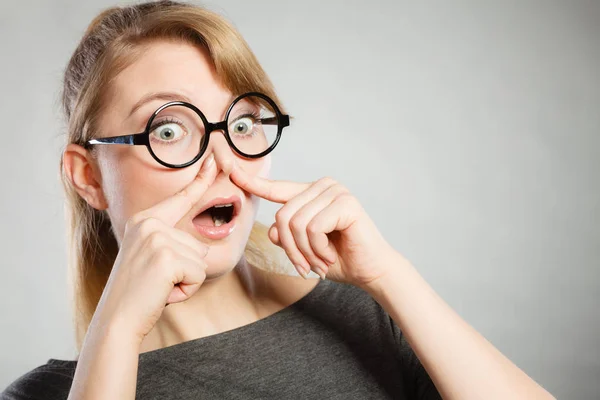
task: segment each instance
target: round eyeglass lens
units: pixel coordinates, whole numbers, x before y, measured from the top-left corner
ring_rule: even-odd
[[[279,124],[279,120],[274,108],[269,102],[259,96],[249,95],[240,99],[234,104],[229,113],[227,123],[229,135],[235,147],[243,153],[250,155],[257,155],[269,149],[275,142],[278,136]]]
[[[193,110],[185,106],[177,105],[171,105],[160,111],[153,119],[151,123],[149,139],[151,149],[160,160],[166,163],[174,165],[180,165],[185,164],[191,161],[199,154],[205,134],[205,126],[201,117]]]

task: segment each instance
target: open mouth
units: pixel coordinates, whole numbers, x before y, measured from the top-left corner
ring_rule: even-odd
[[[240,199],[234,196],[226,199],[215,199],[203,210],[194,218],[194,224],[197,225],[207,227],[219,227],[230,223],[239,213],[241,206]]]
[[[226,204],[222,205],[217,205],[212,207],[205,211],[209,213],[215,226],[220,226],[224,224],[229,223],[233,218],[234,208],[233,204]]]

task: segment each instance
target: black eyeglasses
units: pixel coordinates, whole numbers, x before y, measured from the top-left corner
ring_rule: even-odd
[[[135,134],[93,139],[86,141],[85,147],[101,144],[145,145],[154,159],[162,165],[172,168],[184,168],[198,161],[206,150],[211,132],[223,129],[227,141],[232,149],[243,157],[252,159],[262,157],[270,153],[276,146],[280,139],[284,127],[289,126],[289,116],[282,114],[273,100],[262,93],[252,92],[238,96],[228,108],[224,122],[210,123],[201,111],[189,102],[173,101],[160,106],[148,120],[144,132]]]

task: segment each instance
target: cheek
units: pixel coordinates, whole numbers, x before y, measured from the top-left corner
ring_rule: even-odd
[[[269,178],[272,160],[270,154],[269,154],[260,161],[262,161],[262,165],[258,168],[257,175],[264,178]]]
[[[269,178],[272,160],[270,154],[257,161],[253,162],[243,166],[244,169],[247,173],[264,178]],[[253,195],[247,195],[252,204],[253,208],[253,218],[256,218],[260,202],[260,197]]]
[[[103,189],[108,205],[108,211],[114,221],[121,219],[123,210],[127,208],[127,202],[124,200],[128,198],[127,192],[129,187],[127,182],[136,178],[130,176],[127,169],[122,168],[119,155],[121,149],[116,149],[112,152],[102,147],[102,151],[98,153],[98,164],[102,178],[102,183]]]
[[[102,177],[102,182],[108,206],[108,212],[118,237],[122,237],[126,222],[131,216],[152,206],[181,189],[186,183],[187,175],[193,175],[194,171],[190,170],[176,171],[161,169],[153,165],[148,165],[146,160],[141,158],[115,152],[99,161]],[[188,177],[187,182],[192,179]]]

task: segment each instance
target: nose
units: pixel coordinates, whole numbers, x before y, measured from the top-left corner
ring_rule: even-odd
[[[216,131],[212,131],[208,147],[206,151],[205,156],[211,153],[213,154],[218,172],[224,174],[228,177],[233,169],[235,161],[236,155],[229,145],[223,131],[220,130]]]

